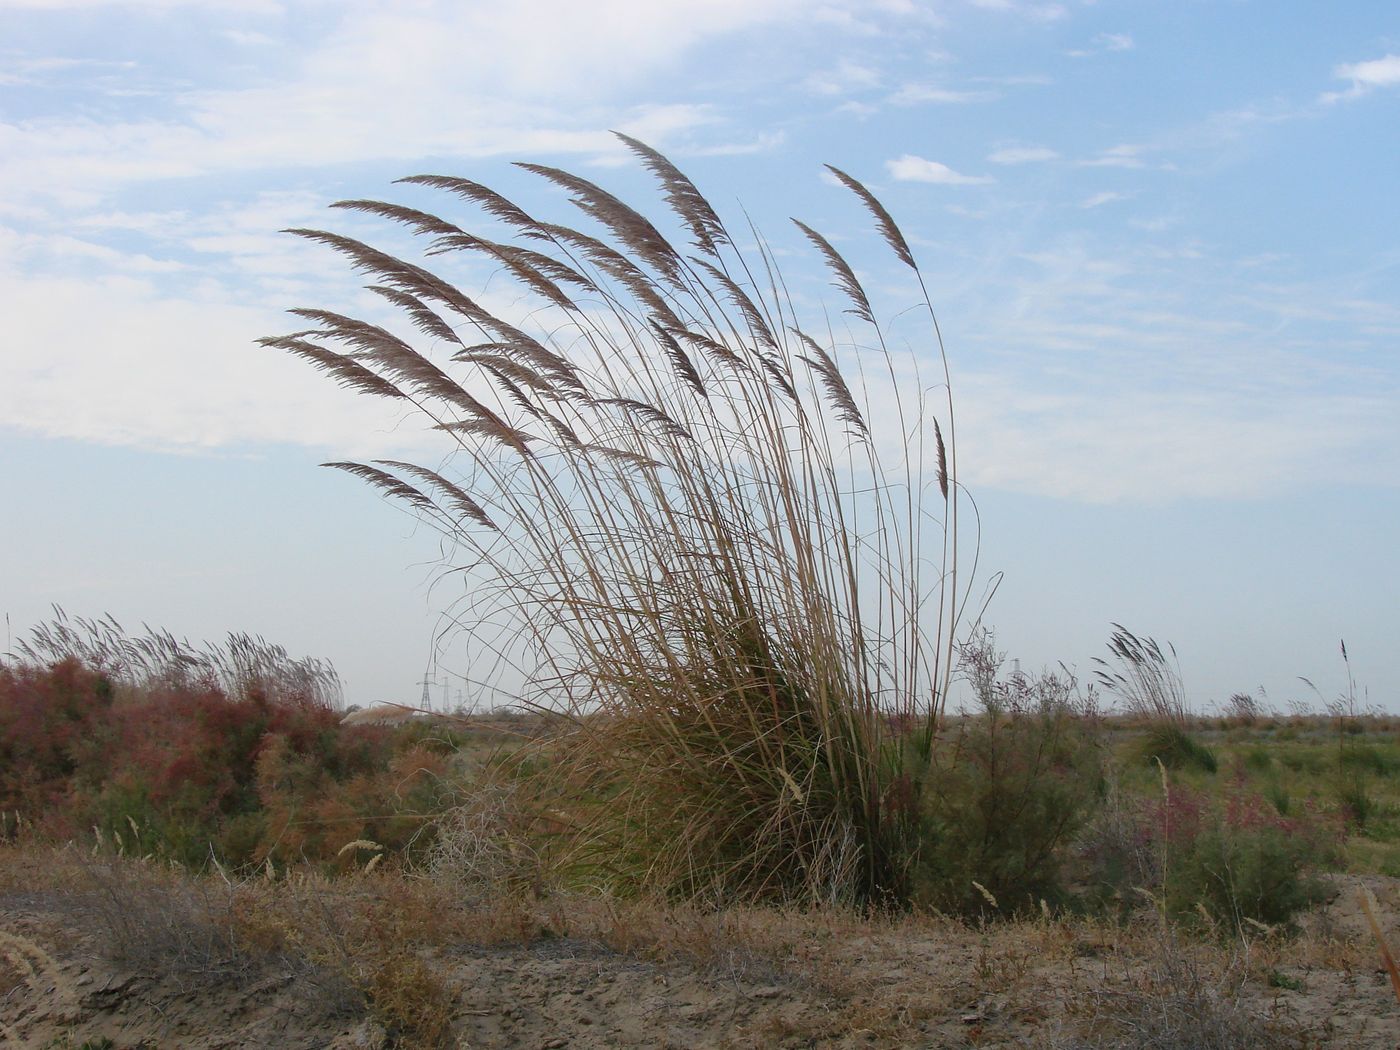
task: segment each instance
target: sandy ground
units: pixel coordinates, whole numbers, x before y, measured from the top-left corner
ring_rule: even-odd
[[[1178,944],[1169,950],[1154,933],[1078,923],[996,924],[980,928],[948,922],[849,923],[823,931],[799,924],[766,933],[759,948],[740,937],[710,944],[703,955],[667,951],[664,929],[619,949],[616,938],[590,934],[537,937],[529,943],[473,944],[451,936],[417,954],[449,992],[451,1022],[443,1046],[543,1050],[624,1047],[970,1047],[1241,1046],[1400,1047],[1400,1011],[1356,899],[1363,881],[1377,897],[1388,935],[1400,944],[1400,888],[1393,879],[1345,877],[1333,904],[1310,917],[1304,934],[1239,951]],[[270,957],[220,973],[161,966],[158,955],[138,965],[113,961],[102,930],[73,896],[50,891],[0,893],[0,1046],[62,1050],[133,1050],[137,1048],[378,1048],[403,1044],[350,985],[331,974]],[[1212,1044],[1189,1025],[1219,1015]],[[1177,1024],[1176,1041],[1149,1041]]]

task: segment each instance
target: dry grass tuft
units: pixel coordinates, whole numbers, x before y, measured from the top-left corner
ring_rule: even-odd
[[[209,686],[221,689],[229,698],[256,698],[275,704],[331,708],[339,707],[343,698],[338,676],[329,662],[315,658],[292,658],[283,647],[243,632],[230,633],[223,644],[197,646],[167,631],[144,626],[141,634],[130,633],[111,614],[97,618],[71,617],[60,607],[54,606],[52,619],[36,626],[29,637],[16,643],[16,657],[34,666],[45,667],[71,658],[131,692]]]
[[[1054,1050],[1239,1050],[1291,1050],[1309,1045],[1298,1028],[1279,1018],[1264,1016],[1242,1002],[1240,993],[1247,974],[1239,956],[1224,959],[1200,946],[1187,945],[1170,929],[1160,929],[1146,968],[1126,973],[1126,987],[1099,987],[1080,992],[1070,1008],[1077,1033],[1052,1038],[1047,1045]]]
[[[468,562],[469,596],[457,611],[474,665],[497,667],[524,701],[566,713],[572,730],[552,754],[553,796],[539,800],[571,829],[560,855],[573,880],[630,891],[740,899],[872,902],[903,899],[920,816],[916,796],[951,680],[954,646],[968,594],[959,576],[957,435],[942,340],[912,254],[889,214],[851,175],[836,174],[870,212],[883,241],[920,282],[913,316],[928,323],[920,338],[942,381],[926,388],[918,356],[889,353],[879,310],[848,261],[814,228],[798,223],[832,273],[854,330],[802,323],[765,241],[744,253],[699,190],[657,151],[623,137],[660,184],[662,196],[699,254],[681,252],[653,220],[593,182],[554,167],[520,165],[567,195],[602,235],[542,220],[473,181],[434,174],[403,179],[418,191],[445,191],[481,209],[501,230],[486,236],[413,205],[357,200],[341,206],[396,223],[427,242],[420,263],[325,230],[290,230],[342,254],[398,313],[366,320],[319,308],[291,311],[314,327],[262,342],[305,359],[352,389],[408,401],[446,444],[434,468],[404,462],[332,463],[406,505],[445,534]],[[446,274],[502,275],[514,285],[519,309],[502,317]],[[892,747],[890,725],[923,726],[923,749]]]

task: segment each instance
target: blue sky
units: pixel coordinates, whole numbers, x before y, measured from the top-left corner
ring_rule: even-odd
[[[323,209],[337,198],[395,195],[391,179],[422,171],[458,173],[529,201],[556,201],[508,161],[522,159],[577,169],[654,213],[652,186],[606,132],[617,127],[667,152],[730,218],[752,215],[794,275],[818,271],[789,214],[828,232],[877,288],[891,275],[857,209],[820,172],[828,161],[866,181],[898,219],[922,261],[952,355],[965,481],[983,510],[982,571],[1006,574],[988,615],[1004,648],[1031,668],[1063,660],[1085,672],[1117,622],[1176,645],[1195,705],[1263,686],[1275,704],[1342,687],[1341,638],[1371,702],[1400,711],[1400,30],[1400,8],[1387,3],[681,0],[511,3],[0,0],[0,607],[18,638],[54,604],[204,639],[243,629],[336,663],[352,702],[415,696],[447,603],[438,539],[351,479],[316,467],[321,460],[411,452],[422,440],[413,425],[341,390],[303,365],[252,346],[257,336],[287,331],[286,306],[343,304],[357,282],[324,253],[275,231],[299,225],[375,228]],[[457,688],[450,656],[435,673]]]

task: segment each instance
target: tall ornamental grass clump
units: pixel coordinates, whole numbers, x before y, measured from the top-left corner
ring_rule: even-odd
[[[566,713],[571,730],[552,765],[551,827],[563,827],[572,872],[616,888],[746,899],[873,901],[904,898],[934,725],[945,701],[967,580],[958,576],[959,489],[952,401],[938,328],[911,249],[885,208],[858,181],[832,167],[829,172],[865,206],[912,292],[935,382],[921,379],[917,351],[894,352],[858,274],[828,238],[798,221],[844,298],[845,318],[802,318],[765,241],[745,250],[691,181],[650,146],[619,136],[656,179],[686,248],[612,193],[573,173],[532,163],[520,167],[568,194],[586,229],[539,219],[488,187],[458,176],[418,175],[399,181],[445,194],[441,215],[400,204],[355,199],[336,206],[399,224],[424,239],[424,251],[391,253],[339,233],[308,229],[289,231],[335,250],[370,278],[369,292],[392,308],[360,318],[324,309],[293,309],[310,327],[261,342],[305,359],[351,389],[398,402],[417,413],[445,444],[429,465],[399,460],[331,463],[404,502],[451,538],[470,580],[457,620],[466,628],[475,670],[488,664],[524,698]],[[491,236],[458,226],[464,204],[486,214]],[[907,748],[893,737],[912,725],[923,747]],[[484,289],[468,295],[461,274]]]

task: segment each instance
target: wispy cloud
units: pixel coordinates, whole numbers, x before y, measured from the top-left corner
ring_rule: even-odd
[[[965,104],[988,101],[997,98],[997,92],[986,90],[956,90],[928,84],[911,84],[903,86],[889,98],[891,102],[898,105],[939,104]]]
[[[908,154],[886,162],[886,167],[895,180],[931,183],[945,185],[974,185],[992,183],[993,179],[988,176],[972,176],[959,173],[942,163]]]
[[[880,84],[881,78],[879,71],[863,64],[843,59],[837,65],[834,69],[825,69],[809,75],[803,83],[807,90],[815,94],[825,96],[843,96],[851,93],[874,88]]]
[[[1141,156],[1146,147],[1136,144],[1120,144],[1102,151],[1097,157],[1080,161],[1080,166],[1093,167],[1109,167],[1131,169],[1145,168],[1146,163]]]
[[[1129,195],[1121,192],[1105,191],[1093,195],[1080,202],[1081,209],[1093,209],[1103,205],[1129,199]]]
[[[1159,391],[1135,382],[1106,396],[1099,390],[1052,395],[1007,375],[973,374],[961,378],[960,448],[968,483],[1094,503],[1168,503],[1179,499],[1206,498],[1235,500],[1267,496],[1298,485],[1381,480],[1393,484],[1400,480],[1400,460],[1367,463],[1367,445],[1393,451],[1382,398],[1360,395],[1285,395],[1249,402],[1232,395],[1183,390]]]
[[[1348,90],[1324,93],[1318,101],[1328,104],[1343,100],[1358,98],[1378,89],[1400,86],[1400,55],[1388,54],[1382,58],[1337,66],[1333,74],[1338,78],[1352,81]]]
[[[38,199],[88,207],[122,186],[143,180],[449,154],[463,156],[556,152],[606,153],[618,149],[602,129],[618,127],[660,144],[716,121],[713,107],[688,100],[640,105],[634,88],[710,40],[799,16],[801,0],[679,0],[642,7],[624,0],[603,0],[583,6],[564,0],[537,0],[513,5],[462,5],[428,2],[410,5],[347,4],[331,28],[284,65],[244,68],[245,82],[214,88],[165,92],[166,113],[130,110],[124,119],[95,119],[75,110],[0,124],[0,196],[14,202]],[[842,74],[854,82],[864,76],[854,64]],[[471,61],[463,61],[461,41],[472,41]]]
[[[247,13],[268,14],[281,14],[285,6],[278,0],[0,0],[0,10],[7,9],[36,12],[68,12],[78,10],[113,9],[122,8],[136,10],[161,11],[182,8],[230,8]]]
[[[1022,0],[972,0],[972,6],[980,9],[1003,12],[1027,18],[1033,21],[1044,22],[1058,21],[1066,17],[1069,13],[1066,7],[1060,3],[1026,2]]]
[[[1136,46],[1133,38],[1130,34],[1114,33],[1100,33],[1093,38],[1089,46],[1085,48],[1070,50],[1065,53],[1070,57],[1079,58],[1091,57],[1098,54],[1121,52],[1131,50]]]
[[[380,450],[413,442],[412,435],[391,435],[400,414],[367,398],[347,398],[311,370],[253,347],[254,337],[286,329],[285,321],[273,311],[238,305],[220,297],[171,297],[154,282],[136,277],[38,277],[5,273],[0,276],[0,307],[11,320],[11,352],[0,357],[0,423],[34,434],[106,444],[175,450],[225,448],[280,441],[328,448],[350,444]],[[63,339],[55,339],[53,318],[61,318]]]
[[[987,160],[992,163],[1003,165],[1017,165],[1048,162],[1056,159],[1060,156],[1058,152],[1046,147],[1007,147],[995,151],[987,156]]]

